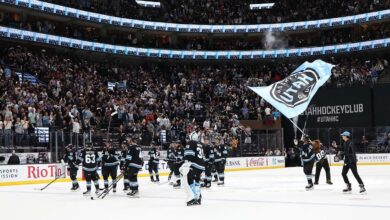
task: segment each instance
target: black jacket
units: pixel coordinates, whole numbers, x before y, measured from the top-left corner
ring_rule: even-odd
[[[344,162],[345,164],[349,164],[356,163],[357,161],[356,154],[353,142],[349,140],[345,142],[343,142],[341,146],[342,146],[341,150],[344,156]]]
[[[20,164],[20,160],[18,156],[14,154],[12,155],[11,155],[8,161],[8,164],[11,165],[15,165]]]

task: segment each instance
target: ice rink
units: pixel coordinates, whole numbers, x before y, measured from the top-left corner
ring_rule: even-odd
[[[291,220],[314,219],[342,219],[346,218],[355,220],[362,219],[388,219],[390,212],[390,166],[359,166],[358,169],[367,189],[367,195],[360,195],[358,191],[358,185],[350,172],[349,175],[353,189],[353,194],[344,194],[340,192],[345,186],[341,177],[341,167],[331,167],[332,176],[334,185],[330,186],[325,184],[325,172],[322,173],[320,184],[312,191],[305,191],[306,180],[301,168],[293,168],[232,172],[226,173],[226,185],[222,187],[214,186],[207,190],[202,190],[203,200],[201,206],[187,207],[185,203],[185,195],[183,189],[173,189],[166,181],[167,177],[161,177],[161,184],[150,183],[149,178],[140,178],[140,198],[129,198],[122,192],[123,182],[119,182],[118,191],[115,195],[110,194],[104,200],[92,200],[88,197],[83,197],[82,193],[85,189],[85,182],[81,183],[82,190],[75,192],[70,192],[70,183],[55,183],[42,192],[36,189],[47,184],[0,187],[0,208],[3,219],[27,219],[31,220],[56,219],[149,219],[235,219],[239,220],[254,219],[287,219]]]

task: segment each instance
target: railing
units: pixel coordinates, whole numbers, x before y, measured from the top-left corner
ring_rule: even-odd
[[[347,128],[316,128],[306,129],[307,135],[308,133],[311,139],[319,139],[326,146],[330,146],[333,141],[336,141],[337,145],[341,143],[341,139],[340,134],[346,130],[351,132],[351,139],[355,146],[355,150],[359,153],[390,153],[390,126],[388,127],[371,127],[367,128],[363,127]]]
[[[152,49],[144,48],[128,47],[80,40],[58,36],[28,31],[0,26],[0,37],[4,38],[21,40],[46,44],[56,46],[79,49],[83,50],[120,55],[140,57],[176,59],[210,60],[238,60],[261,59],[287,58],[296,57],[301,57],[327,55],[381,48],[385,48],[390,46],[390,38],[361,42],[315,47],[289,49],[271,50],[236,51],[209,51],[177,50]]]
[[[155,22],[139,20],[123,18],[95,13],[67,7],[36,0],[0,0],[0,3],[5,3],[16,6],[29,8],[47,13],[100,23],[107,25],[107,24],[129,28],[152,30],[156,31],[175,32],[202,33],[249,33],[274,32],[291,31],[316,29],[341,26],[353,24],[359,24],[371,21],[375,21],[384,20],[390,18],[390,10],[385,10],[374,12],[342,17],[308,21],[283,23],[267,24],[239,25],[211,25],[189,24],[168,23],[160,22]]]
[[[276,130],[269,130],[257,131],[253,134],[249,136],[242,134],[238,136],[239,141],[239,145],[236,152],[233,151],[231,152],[232,156],[284,156],[283,135],[283,129],[278,129]]]

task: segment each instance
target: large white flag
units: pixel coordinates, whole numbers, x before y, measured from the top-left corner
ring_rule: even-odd
[[[307,61],[301,65],[292,73],[288,77],[269,86],[263,87],[248,87],[281,112],[284,115],[288,118],[296,117],[306,110],[311,100],[319,88],[328,80],[331,75],[331,71],[334,65],[325,62],[321,60],[317,60],[311,63]]]

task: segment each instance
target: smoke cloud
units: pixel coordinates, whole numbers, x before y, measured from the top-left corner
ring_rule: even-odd
[[[264,48],[268,50],[271,49],[284,49],[288,46],[288,42],[287,38],[283,36],[280,32],[266,32],[266,33],[263,38],[263,44]]]

